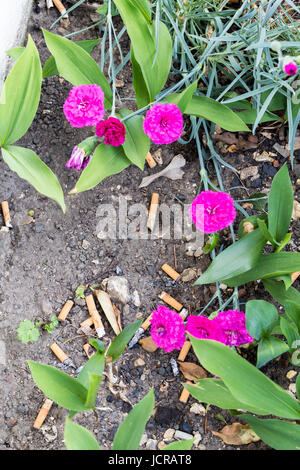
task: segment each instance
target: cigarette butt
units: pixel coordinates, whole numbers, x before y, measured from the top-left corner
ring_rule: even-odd
[[[12,228],[11,219],[8,202],[6,201],[2,201],[1,204],[4,220],[5,226],[9,228]]]
[[[88,309],[89,312],[93,320],[93,321],[98,337],[101,338],[105,335],[105,331],[104,326],[99,313],[96,308],[95,302],[92,294],[88,294],[85,298]]]
[[[180,278],[180,274],[177,272],[171,267],[167,264],[164,264],[161,268],[165,273],[169,275],[172,279],[176,281],[177,280]]]
[[[152,316],[152,312],[148,317],[143,323],[141,326],[141,329],[142,327],[145,332],[151,324],[150,321],[150,320]]]
[[[189,313],[187,309],[186,308],[182,308],[182,310],[180,312],[180,316],[181,316],[184,321],[185,319],[188,315]]]
[[[172,297],[165,292],[162,292],[159,296],[159,298],[176,310],[179,312],[183,307],[183,305],[181,304]]]
[[[64,321],[72,308],[74,304],[74,302],[70,300],[68,300],[65,304],[57,318],[61,321]]]
[[[116,335],[119,335],[121,331],[118,324],[116,316],[111,300],[109,296],[105,291],[99,290],[96,292],[97,298],[105,315]]]
[[[115,306],[117,305],[112,304],[116,317],[117,321],[120,331],[122,331],[121,317],[121,313],[119,309]]]
[[[158,193],[153,193],[152,196],[149,212],[147,224],[147,228],[148,228],[152,231],[153,231],[155,224],[158,207],[159,195]]]
[[[178,359],[180,361],[184,361],[191,347],[191,342],[186,340],[179,354]]]
[[[95,351],[90,344],[86,343],[83,347],[84,350],[88,358],[92,357],[95,353]]]
[[[89,317],[89,318],[80,323],[81,328],[82,327],[86,326],[90,326],[91,327],[94,323],[94,321],[92,317]]]
[[[62,363],[69,360],[69,358],[59,346],[55,343],[53,343],[50,347],[50,348],[52,351],[60,361]]]
[[[292,285],[299,276],[300,274],[300,271],[296,272],[295,272],[291,274],[291,277]]]
[[[190,393],[186,388],[183,388],[183,390],[179,398],[179,402],[180,401],[184,403],[187,403]],[[186,384],[190,384],[193,385],[192,382],[188,381],[187,380]]]
[[[53,403],[54,402],[49,399],[46,399],[39,412],[33,425],[34,428],[39,430],[44,422],[50,410]]]
[[[156,161],[155,161],[150,152],[148,152],[148,154],[146,156],[146,160],[150,168],[152,168],[157,165]]]
[[[54,4],[61,14],[61,15],[65,15],[62,17],[67,18],[68,18],[68,15],[66,13],[67,10],[66,9],[60,0],[52,0]]]

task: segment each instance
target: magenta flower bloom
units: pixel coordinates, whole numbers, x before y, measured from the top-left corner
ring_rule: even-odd
[[[189,215],[197,228],[205,233],[213,233],[226,227],[232,223],[236,216],[236,212],[234,208],[234,202],[229,194],[222,192],[217,192],[208,190],[200,193],[193,201],[189,210]]]
[[[146,133],[155,144],[166,144],[174,142],[180,138],[183,128],[183,116],[178,106],[171,103],[164,104],[154,104],[147,112],[143,125],[144,132]]]
[[[120,120],[114,117],[110,117],[103,121],[98,122],[96,126],[96,135],[101,138],[101,137],[105,136],[104,143],[107,145],[111,145],[115,147],[122,145],[125,141],[126,129]]]
[[[284,67],[284,71],[287,75],[292,76],[296,74],[298,70],[298,67],[296,63],[292,60],[289,60],[291,61],[285,63],[283,69]]]
[[[225,312],[220,312],[217,316],[212,319],[212,323],[215,323],[217,327],[221,329],[222,335],[226,338],[222,342],[229,346],[239,346],[245,344],[252,343],[254,339],[248,332],[246,328],[246,321],[245,314],[237,310],[229,310]]]
[[[103,106],[104,94],[102,88],[95,84],[91,85],[82,85],[73,87],[70,92],[68,97],[65,102],[63,108],[64,113],[71,126],[80,128],[87,126],[95,126],[99,120],[103,119],[104,115],[104,104]]]
[[[153,341],[158,347],[162,348],[166,352],[170,352],[176,349],[180,350],[185,342],[185,327],[184,322],[180,315],[177,313],[168,309],[167,307],[159,305],[156,310],[153,311],[150,319],[151,327],[151,336]]]
[[[202,315],[190,315],[187,319],[187,332],[193,336],[199,339],[209,339],[222,342],[225,342],[226,338],[216,322],[213,321]]]
[[[66,168],[70,169],[74,169],[78,171],[78,172],[84,170],[88,164],[90,160],[95,147],[99,142],[98,138],[94,136],[88,138],[83,141],[77,146],[75,146],[72,152],[71,157],[66,164]]]

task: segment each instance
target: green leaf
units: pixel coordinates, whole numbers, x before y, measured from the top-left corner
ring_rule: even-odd
[[[142,171],[143,169],[146,156],[150,149],[150,139],[145,133],[143,129],[143,116],[137,115],[125,120],[124,123],[126,130],[126,136],[124,144],[122,146],[127,158],[134,164],[138,166]],[[126,117],[133,112],[124,109],[119,111],[122,118]]]
[[[248,271],[255,266],[260,256],[260,253],[266,241],[266,240],[258,229],[249,233],[240,240],[230,246],[218,255],[212,262],[209,267],[195,283],[195,285],[211,283],[222,280],[223,281],[242,274]]]
[[[14,60],[16,61],[17,60],[21,57],[25,50],[25,47],[15,47],[6,51],[6,54]]]
[[[61,371],[51,366],[41,364],[31,361],[27,361],[34,380],[36,384],[46,396],[61,406],[69,410],[80,411],[91,409],[85,405],[85,403],[87,396],[87,390],[80,382]]]
[[[259,230],[261,231],[263,236],[275,247],[277,246],[277,244],[273,237],[270,233],[265,222],[265,221],[262,220],[258,218],[257,221]]]
[[[289,346],[283,341],[273,336],[269,336],[267,337],[263,337],[260,341],[258,345],[257,356],[257,367],[260,368],[273,359],[286,352],[289,350]]]
[[[254,227],[254,229],[258,228],[258,219],[260,219],[266,221],[267,221],[267,214],[262,214],[258,215],[250,216],[249,217],[242,219],[240,223],[239,222],[238,235],[238,239],[242,239],[241,238],[248,234],[244,233],[244,228],[243,224],[246,222],[250,222]]]
[[[296,326],[291,323],[283,316],[281,316],[280,321],[280,326],[282,334],[285,336],[291,352],[293,352],[298,347],[294,348],[292,345],[296,343],[294,342],[300,339],[300,335],[298,330]],[[300,341],[299,344],[300,346]]]
[[[195,398],[201,402],[207,403],[216,406],[220,408],[229,410],[234,409],[243,409],[247,408],[247,410],[255,413],[260,414],[260,410],[254,406],[249,408],[249,406],[234,397],[224,383],[220,379],[208,378],[199,380],[196,385],[184,384],[184,386],[191,394]]]
[[[10,169],[18,174],[18,176],[28,181],[36,190],[57,202],[65,213],[66,209],[63,192],[58,180],[54,174],[48,167],[32,150],[16,146],[8,146],[2,149],[2,153],[3,159]]]
[[[114,361],[120,357],[128,343],[134,335],[137,330],[141,325],[143,323],[143,319],[133,323],[129,325],[118,335],[116,337],[112,342],[107,352],[107,357],[112,357],[112,361]]]
[[[164,101],[175,104],[178,106],[182,113],[184,113],[194,94],[197,88],[197,86],[198,80],[196,80],[183,91],[180,93],[171,94],[164,99]]]
[[[54,57],[52,56],[51,55],[45,63],[43,69],[43,78],[51,77],[59,74],[55,61]],[[95,40],[89,40],[79,41],[75,42],[75,44],[83,49],[88,53],[90,54],[93,50],[95,46],[99,44],[100,40],[101,39],[97,39]]]
[[[232,278],[226,279],[226,284],[231,287],[236,286],[260,279],[275,278],[300,270],[300,253],[288,252],[282,252],[280,253],[273,253],[265,255],[260,255],[260,256],[256,264],[252,269]]]
[[[300,400],[300,375],[299,372],[296,380],[296,392],[298,400]]]
[[[5,82],[1,93],[0,102],[0,147],[14,143],[24,135],[32,123],[38,107],[40,97],[42,74],[40,61],[37,49],[30,35],[25,51],[15,64],[8,76]]]
[[[285,307],[286,312],[286,316],[295,324],[299,332],[300,330],[300,306],[292,303],[286,302]],[[299,292],[295,290],[297,289],[294,290],[297,292]]]
[[[194,95],[185,110],[185,114],[194,115],[205,119],[213,122],[217,124],[224,129],[230,131],[249,131],[249,129],[243,120],[235,113],[229,108],[223,104],[220,103],[211,98],[203,96]]]
[[[101,144],[97,146],[91,159],[88,165],[82,173],[72,192],[76,193],[88,190],[94,187],[107,177],[120,172],[131,164],[130,160],[126,156],[121,146],[119,147],[108,146],[102,142]]]
[[[250,109],[248,110],[242,111],[237,113],[240,118],[247,124],[254,124],[256,121],[258,113],[256,109]],[[259,122],[261,123],[273,121],[279,121],[283,122],[284,120],[277,115],[271,112],[268,111],[264,113]],[[227,106],[231,104],[235,104],[235,102],[231,103],[228,103]]]
[[[144,16],[146,20],[150,25],[152,21],[151,18],[151,12],[150,5],[148,1],[149,0],[129,0],[135,7],[139,9],[139,10]]]
[[[67,450],[101,450],[99,445],[93,434],[83,427],[74,422],[68,417],[66,417],[64,436],[65,443]]]
[[[265,289],[270,293],[272,297],[280,303],[285,306],[289,304],[298,307],[300,304],[300,292],[296,289],[293,286],[286,290],[283,282],[279,282],[275,280],[269,279],[264,279],[263,282]]]
[[[88,409],[92,409],[95,408],[96,404],[96,399],[100,383],[101,383],[102,377],[103,376],[93,373],[87,373],[89,382],[88,391],[86,399],[85,404]]]
[[[249,198],[251,201],[255,210],[263,211],[264,210],[268,199],[265,193],[258,193],[251,195]]]
[[[248,415],[240,415],[240,418],[246,421],[257,435],[267,444],[274,449],[279,450],[300,450],[300,425],[275,419],[260,419],[254,416]]]
[[[106,108],[110,109],[112,102],[112,93],[108,82],[104,75],[101,71],[97,64],[88,53],[75,43],[67,39],[44,30],[43,31],[47,46],[53,56],[60,75],[75,86],[86,84],[97,84],[102,88],[105,96],[104,104]]]
[[[137,404],[133,408],[119,427],[114,438],[112,450],[136,450],[138,447],[145,429],[146,424],[150,417],[154,407],[154,392],[153,387],[144,398]]]
[[[271,234],[277,242],[281,242],[288,231],[291,219],[293,208],[293,190],[286,163],[283,166],[274,177],[271,188],[268,201],[268,228]]]
[[[98,350],[86,363],[83,368],[80,372],[77,379],[86,389],[89,389],[90,385],[90,375],[93,374],[101,377],[104,370],[105,364],[105,360],[104,353],[100,353]]]
[[[183,450],[189,450],[192,448],[194,441],[194,439],[188,439],[188,440],[173,442],[169,444],[163,448],[163,451],[178,450],[176,451]]]
[[[20,341],[24,344],[25,344],[32,341],[33,342],[37,341],[40,335],[40,333],[38,329],[33,322],[29,320],[25,320],[25,321],[19,323],[19,326],[17,330],[17,336]]]
[[[251,300],[246,303],[245,316],[246,314],[246,326],[248,333],[252,336],[258,341],[264,336],[269,336],[278,320],[278,313],[276,307],[268,302],[261,300]]]
[[[244,410],[250,406],[262,410],[259,414],[272,414],[279,417],[290,419],[299,419],[300,415],[300,404],[285,391],[266,376],[254,366],[240,356],[230,348],[217,341],[197,339],[191,336],[191,339],[194,350],[202,366],[212,374],[220,377],[233,396],[238,400],[245,404]]]
[[[139,64],[135,58],[134,51],[131,46],[131,59],[132,65],[133,81],[133,85],[136,97],[136,101],[139,108],[142,108],[146,106],[151,102],[151,98],[144,78],[142,70]]]

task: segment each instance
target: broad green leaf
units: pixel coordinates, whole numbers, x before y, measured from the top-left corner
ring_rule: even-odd
[[[295,345],[295,341],[299,340],[300,340],[300,335],[298,330],[296,326],[288,321],[284,316],[281,316],[280,321],[280,326],[282,334],[284,335],[290,348],[291,352],[298,348],[293,346],[294,343]],[[299,345],[300,345],[300,341],[299,341]]]
[[[15,47],[6,51],[6,54],[14,60],[18,60],[24,52],[25,51],[25,47]]]
[[[126,136],[125,141],[122,147],[126,156],[132,163],[136,165],[143,171],[146,156],[150,149],[150,139],[145,133],[143,129],[143,116],[136,115],[124,121],[124,123],[126,130]],[[131,111],[127,110],[120,110],[120,114],[122,118],[131,114]]]
[[[260,255],[255,266],[250,270],[233,277],[226,279],[226,284],[231,287],[236,286],[259,279],[276,278],[281,275],[285,275],[300,270],[300,253],[288,252],[282,252],[278,253],[273,253],[265,255]]]
[[[294,323],[299,331],[300,333],[300,304],[296,305],[292,303],[286,302],[285,305],[286,316]],[[299,292],[295,289],[296,292],[298,293]]]
[[[251,195],[249,198],[251,201],[255,210],[262,211],[264,210],[267,203],[267,199],[268,199],[267,195],[264,193],[258,193]]]
[[[45,63],[43,69],[43,79],[54,76],[59,74],[55,61],[54,57],[50,56]],[[101,39],[98,39],[94,40],[89,40],[79,41],[75,42],[75,44],[83,49],[89,54],[93,51],[94,47],[99,44],[100,40]]]
[[[296,380],[296,391],[298,400],[300,400],[300,375],[299,372]]]
[[[292,233],[287,233],[284,237],[281,242],[277,247],[275,251],[276,253],[282,251],[283,248],[287,245],[288,245],[292,237]]]
[[[240,240],[227,248],[216,257],[212,262],[209,267],[195,283],[194,285],[211,283],[222,280],[222,282],[235,276],[239,276],[248,271],[255,266],[260,256],[260,253],[266,241],[258,228],[245,236]]]
[[[135,60],[134,51],[131,46],[131,59],[132,65],[133,81],[133,85],[136,97],[136,101],[138,106],[138,108],[142,108],[146,106],[151,102],[151,98],[140,66],[136,59]]]
[[[95,374],[101,377],[104,370],[105,364],[105,357],[103,353],[102,354],[97,351],[86,363],[83,368],[80,372],[77,379],[86,389],[89,389],[90,383],[90,374]]]
[[[41,65],[37,49],[30,35],[25,51],[17,61],[8,76],[2,89],[0,100],[0,147],[14,143],[24,135],[30,126],[33,120],[37,110],[40,98],[42,75]]]
[[[300,450],[300,428],[299,424],[273,419],[260,419],[254,416],[248,415],[240,415],[240,418],[246,421],[257,435],[267,444],[274,449],[279,450]]]
[[[112,93],[108,82],[104,75],[97,64],[87,52],[75,43],[67,39],[44,30],[43,31],[47,46],[53,56],[60,75],[75,86],[86,84],[98,84],[103,90],[105,97],[104,103],[106,108],[110,109],[112,102]]]
[[[203,96],[194,95],[185,110],[185,114],[194,115],[208,120],[213,122],[217,124],[224,129],[230,131],[249,131],[249,129],[243,120],[227,106],[216,101],[214,99]]]
[[[112,361],[114,361],[120,357],[126,346],[143,322],[143,320],[139,320],[139,321],[133,323],[129,325],[118,335],[116,337],[112,342],[107,352],[107,356],[112,358]]]
[[[163,451],[178,450],[176,451],[183,450],[189,450],[192,448],[194,441],[194,439],[188,439],[188,440],[173,442],[169,444],[163,448]]]
[[[91,409],[85,405],[85,403],[87,396],[87,389],[75,379],[63,372],[51,366],[41,364],[31,361],[27,361],[34,380],[37,385],[46,396],[61,406],[69,410],[80,411]]]
[[[286,352],[289,350],[289,346],[283,341],[273,336],[269,336],[267,337],[263,337],[260,341],[258,345],[257,354],[257,367],[260,368],[273,359]]]
[[[276,307],[268,302],[261,300],[251,300],[246,303],[245,316],[246,314],[246,326],[248,333],[252,336],[258,341],[264,336],[269,336],[278,320],[278,313]]]
[[[180,93],[176,93],[168,96],[163,100],[174,104],[178,106],[182,113],[184,113],[194,94],[197,88],[197,85],[198,81],[195,81],[184,90]]]
[[[244,233],[244,228],[243,224],[246,222],[250,222],[253,225],[254,229],[258,228],[258,219],[264,220],[266,223],[267,219],[267,214],[259,214],[261,215],[250,216],[246,218],[242,219],[239,225],[238,232],[238,238],[239,240],[244,237],[248,233]]]
[[[139,9],[139,11],[143,14],[145,18],[148,23],[151,23],[151,12],[150,5],[148,1],[149,0],[129,0],[135,7]]]
[[[65,213],[66,208],[64,201],[64,197],[62,189],[56,176],[48,167],[32,150],[17,146],[7,146],[2,149],[2,153],[3,159],[10,169],[18,174],[18,176],[28,181],[36,190],[57,202]]]
[[[152,388],[145,397],[137,404],[133,408],[121,424],[118,429],[114,438],[112,450],[136,450],[138,447],[145,429],[146,424],[152,413],[154,406],[154,391]]]
[[[264,286],[271,296],[281,304],[285,306],[289,304],[299,308],[300,302],[300,292],[296,289],[293,286],[286,290],[283,282],[279,282],[275,280],[269,279],[264,279],[263,282]],[[300,315],[300,310],[299,313]],[[295,322],[297,325],[296,321]]]
[[[202,366],[212,374],[220,377],[233,396],[247,406],[255,407],[263,411],[259,414],[272,414],[279,417],[291,419],[299,419],[300,415],[300,404],[285,391],[254,366],[236,353],[235,351],[219,342],[211,340],[200,340],[190,336],[194,350]]]
[[[281,242],[288,231],[291,219],[293,208],[293,190],[286,163],[283,166],[275,176],[272,183],[268,201],[268,228],[271,234],[277,242]]]
[[[102,142],[95,150],[93,155],[88,165],[82,173],[75,187],[72,191],[74,193],[85,191],[94,187],[107,177],[120,172],[131,164],[131,163],[126,156],[121,146],[119,147],[108,146]]]
[[[261,410],[260,410],[254,406],[250,407],[244,403],[238,400],[232,395],[230,391],[220,379],[208,378],[199,380],[196,385],[184,384],[184,386],[191,394],[195,398],[201,402],[207,403],[218,407],[224,409],[248,409],[246,410],[260,415]]]
[[[257,221],[259,230],[261,231],[263,236],[274,246],[272,247],[277,247],[277,244],[273,237],[270,233],[265,222],[265,221],[262,220],[258,218]]]
[[[248,109],[250,110],[245,110],[237,113],[240,118],[247,124],[253,124],[256,122],[257,116],[258,114],[256,109]],[[261,123],[273,121],[283,121],[281,122],[285,121],[277,115],[271,112],[268,111],[264,113],[259,122]],[[234,103],[229,103],[231,104],[236,104]],[[228,102],[227,106],[229,106]]]
[[[95,407],[96,403],[96,399],[100,383],[101,383],[102,377],[101,375],[96,374],[92,373],[88,373],[88,377],[89,381],[88,391],[85,404],[88,409],[92,409]]]
[[[67,450],[101,450],[99,445],[93,434],[83,427],[74,422],[68,417],[66,417],[65,427],[64,432],[64,437],[65,443]]]

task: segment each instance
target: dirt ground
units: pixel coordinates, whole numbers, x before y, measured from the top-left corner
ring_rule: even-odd
[[[176,253],[177,271],[182,272],[186,267],[204,271],[209,263],[208,255],[197,257],[188,255],[186,240],[100,240],[97,236],[97,208],[104,203],[112,203],[117,209],[119,195],[126,196],[129,203],[143,203],[149,206],[152,192],[159,192],[161,202],[172,203],[175,196],[186,204],[190,203],[197,193],[199,182],[199,164],[194,145],[169,145],[162,148],[163,168],[179,152],[187,159],[182,180],[174,181],[161,177],[144,190],[138,188],[143,176],[156,172],[158,167],[150,171],[146,164],[144,172],[133,166],[99,184],[95,189],[76,195],[68,195],[79,175],[64,168],[74,146],[90,134],[85,130],[76,130],[70,127],[63,114],[62,107],[71,85],[56,76],[44,81],[39,111],[29,131],[20,143],[34,150],[58,176],[66,196],[67,211],[65,216],[55,203],[39,194],[0,160],[1,185],[0,200],[9,200],[13,224],[13,230],[0,232],[0,340],[6,345],[6,362],[0,363],[0,449],[64,449],[63,435],[65,410],[54,404],[41,431],[34,430],[32,425],[45,397],[34,383],[25,360],[31,360],[59,367],[58,362],[49,347],[55,340],[79,368],[87,359],[82,348],[88,339],[77,334],[80,322],[89,316],[84,300],[75,298],[75,291],[78,286],[98,283],[110,276],[123,274],[129,282],[131,299],[127,306],[118,305],[122,311],[122,326],[127,325],[139,318],[148,316],[160,301],[157,296],[164,290],[194,312],[204,307],[213,294],[213,286],[192,287],[193,281],[173,283],[159,268],[166,262],[174,266],[174,247]],[[155,449],[169,428],[200,436],[196,448],[200,450],[237,449],[224,443],[209,430],[220,430],[225,424],[220,418],[220,413],[228,424],[236,420],[228,413],[213,407],[208,409],[206,426],[205,417],[189,411],[195,400],[190,396],[187,405],[179,402],[183,377],[174,377],[169,361],[178,354],[167,354],[160,350],[149,354],[138,345],[118,359],[114,372],[126,386],[122,391],[123,399],[111,389],[106,378],[100,388],[95,411],[77,414],[76,420],[95,434],[102,448],[109,449],[119,424],[134,405],[154,386],[156,398],[156,410],[147,425],[141,448]],[[223,154],[224,159],[239,170],[248,167],[257,167],[257,174],[241,181],[228,169],[224,168],[223,175],[226,190],[243,185],[245,189],[232,189],[232,197],[241,199],[261,190],[268,191],[273,176],[285,160],[278,152],[275,158],[280,164],[276,169],[271,163],[258,163],[253,158],[253,152],[266,150],[276,152],[272,146],[280,141],[275,131],[272,140],[261,135],[256,149]],[[20,321],[27,319],[34,321],[48,321],[52,314],[58,314],[67,299],[75,299],[75,304],[65,323],[61,325],[50,335],[44,332],[37,342],[24,345],[18,340],[16,330]],[[40,27],[48,29],[57,16],[53,8],[48,17],[41,1],[39,10],[33,11],[29,31],[38,46],[42,62],[49,56]],[[291,367],[283,357],[263,368],[264,372],[287,390],[290,382],[285,375]],[[67,31],[57,24],[52,31],[63,35],[91,23],[90,13],[80,7],[71,15],[71,28]],[[239,290],[241,305],[252,298],[269,298],[259,283]],[[124,87],[119,89],[121,97],[132,96],[132,79],[127,68],[118,78],[124,81]],[[298,250],[299,226],[294,223],[294,237],[289,249]],[[78,40],[97,38],[97,31],[93,29],[77,36]],[[268,449],[265,444],[258,442],[238,449]],[[34,209],[34,220],[28,224],[27,212]],[[295,184],[298,177],[299,164],[291,175]],[[137,367],[133,363],[139,358],[144,361],[144,365]],[[186,360],[197,361],[191,351]],[[106,322],[106,330],[112,338],[113,332]],[[296,197],[299,196],[299,185],[295,185]],[[96,49],[93,54],[96,59],[100,49]],[[138,292],[140,304],[134,295],[134,291]],[[226,243],[227,231],[221,241]],[[224,291],[225,300],[231,293]],[[74,369],[68,369],[68,373],[74,374]],[[208,312],[214,311],[215,303]]]

